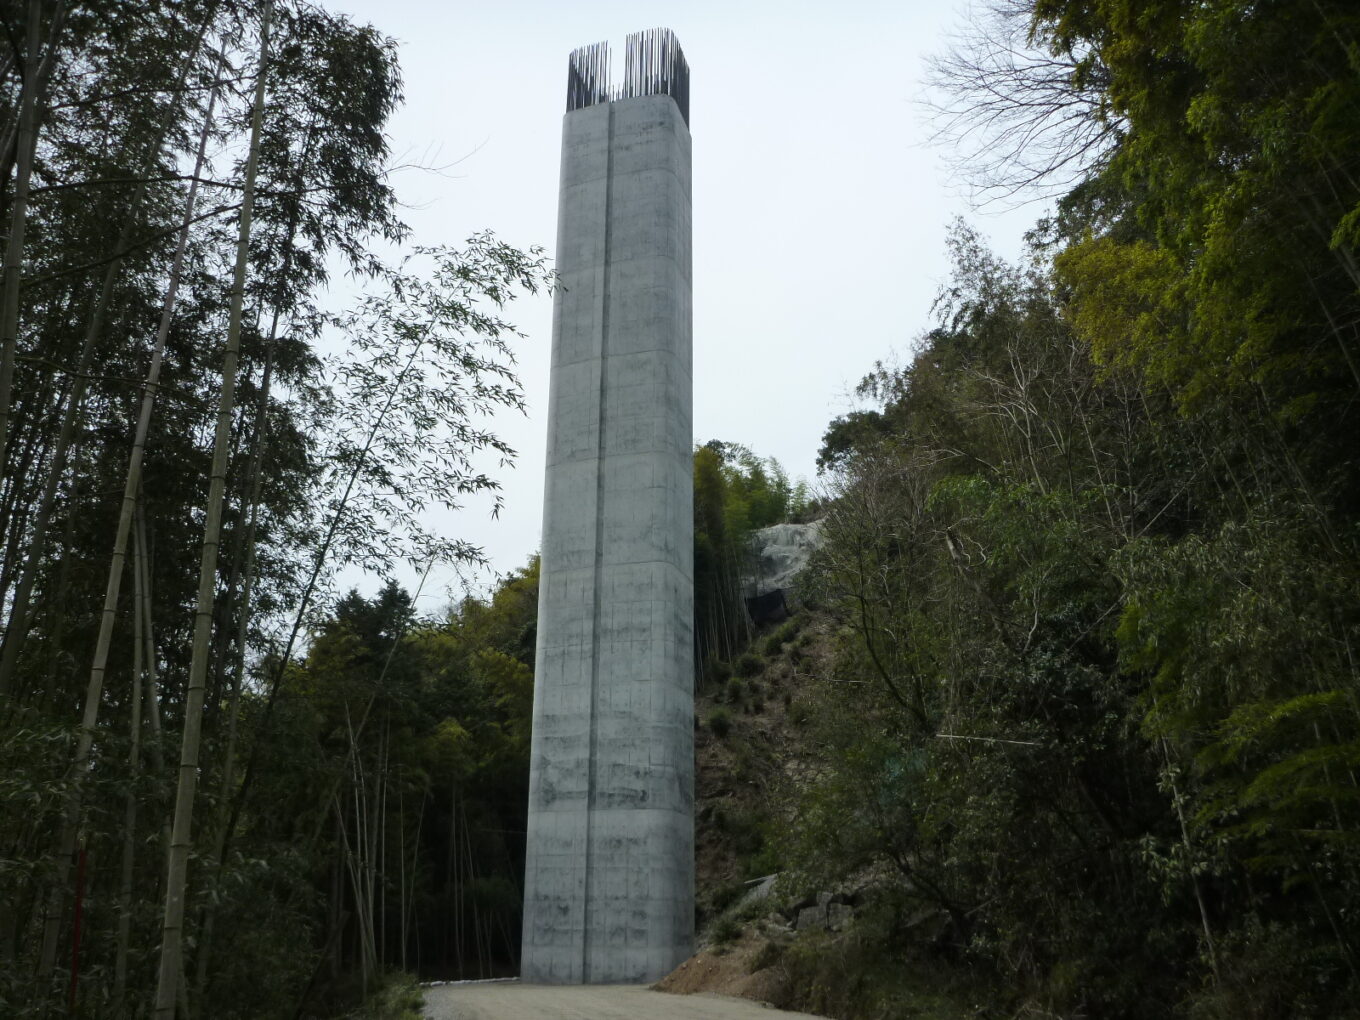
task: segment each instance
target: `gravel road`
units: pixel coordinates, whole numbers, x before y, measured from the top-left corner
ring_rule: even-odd
[[[812,1015],[771,1009],[749,1000],[706,994],[676,995],[652,991],[645,986],[544,986],[522,985],[516,982],[478,982],[425,988],[425,1015],[432,1020],[779,1020],[783,1018],[808,1018]]]

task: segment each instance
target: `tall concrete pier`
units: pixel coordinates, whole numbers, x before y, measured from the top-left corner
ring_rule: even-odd
[[[693,821],[691,144],[688,126],[688,67],[672,32],[657,30],[628,36],[623,83],[610,87],[608,47],[600,43],[571,53],[563,136],[545,503],[533,721],[521,978],[528,983],[652,982],[690,955],[693,931]]]

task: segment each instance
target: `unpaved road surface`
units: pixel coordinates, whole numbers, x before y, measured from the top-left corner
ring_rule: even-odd
[[[656,992],[644,986],[535,986],[509,982],[478,982],[425,988],[425,1015],[432,1020],[779,1020],[783,1018],[808,1018],[812,1015],[771,1009],[749,1000],[707,994],[679,995]]]

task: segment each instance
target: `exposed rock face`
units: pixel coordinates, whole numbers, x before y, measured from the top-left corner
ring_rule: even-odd
[[[816,929],[829,929],[833,931],[841,931],[849,927],[854,917],[854,909],[846,900],[846,895],[822,892],[817,895],[815,905],[810,905],[810,900],[805,900],[794,907],[791,915],[794,928],[800,932]]]
[[[787,589],[793,586],[797,576],[807,564],[813,553],[821,544],[821,520],[805,524],[777,524],[754,532],[751,542],[756,562],[756,575],[748,580],[753,596],[779,589]]]
[[[795,924],[796,929],[801,932],[826,927],[826,916],[824,908],[817,906],[805,907],[798,912]]]
[[[744,906],[772,898],[778,874],[775,873],[747,882],[748,891],[741,897],[740,905]]]

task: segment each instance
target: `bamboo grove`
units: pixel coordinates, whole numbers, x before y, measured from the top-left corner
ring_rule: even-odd
[[[910,961],[967,977],[967,1001],[990,1016],[1354,1017],[1360,978],[1360,538],[1359,380],[1360,20],[1353,4],[1037,0],[995,6],[982,38],[939,65],[951,108],[989,126],[996,151],[1028,131],[1030,164],[985,165],[984,187],[1065,183],[1054,215],[1037,225],[1025,264],[1006,265],[963,225],[951,237],[954,271],[908,364],[879,364],[860,388],[870,407],[833,421],[820,456],[830,489],[824,548],[809,592],[839,626],[836,651],[805,739],[822,761],[816,780],[792,793],[778,834],[785,860],[811,889],[862,882],[879,891],[858,980],[822,986],[808,1004],[841,1016],[875,1016],[872,975]]]
[[[476,560],[478,550],[428,533],[422,512],[498,495],[480,463],[514,455],[484,424],[492,410],[523,407],[504,304],[551,282],[540,252],[516,250],[483,233],[460,248],[412,249],[397,210],[383,125],[402,98],[393,42],[306,2],[25,0],[5,6],[0,73],[0,186],[6,227],[0,317],[0,613],[0,1012],[8,1016],[303,1016],[363,991],[434,938],[469,941],[448,959],[504,958],[509,911],[486,907],[466,932],[412,912],[415,891],[505,882],[460,828],[479,808],[440,791],[507,752],[484,733],[445,738],[476,761],[435,771],[439,740],[417,767],[392,749],[417,641],[401,594],[335,601],[336,570]],[[387,658],[353,688],[316,666],[363,614],[387,614],[364,654]],[[488,726],[529,667],[522,643],[487,639],[473,650],[507,689],[486,680]],[[423,871],[410,851],[423,837],[451,855],[437,877]],[[325,287],[340,276],[355,282],[352,307],[336,312]],[[459,632],[474,601],[420,640]],[[446,699],[465,675],[426,679]]]
[[[696,448],[693,459],[694,507],[695,660],[698,665],[698,687],[723,674],[726,666],[750,641],[752,628],[745,601],[750,592],[749,579],[757,572],[750,547],[754,531],[794,518],[802,518],[814,510],[805,481],[792,484],[776,458],[763,459],[741,444],[712,439]]]

